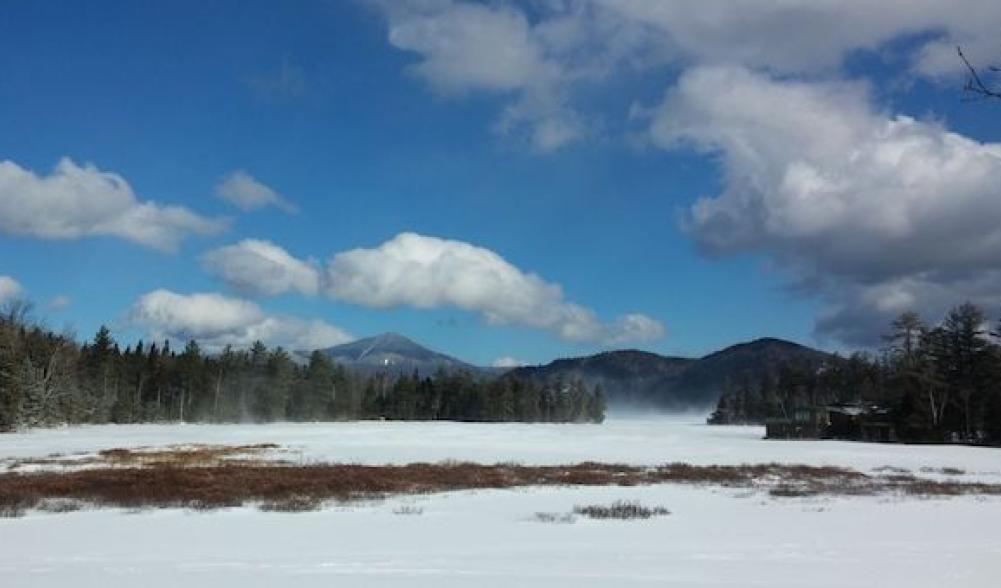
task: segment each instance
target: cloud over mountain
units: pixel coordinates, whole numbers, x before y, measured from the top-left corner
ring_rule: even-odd
[[[560,287],[532,273],[525,273],[492,251],[459,241],[441,239],[412,233],[403,233],[375,248],[359,248],[334,255],[327,265],[326,290],[333,298],[374,307],[408,306],[427,308],[449,305],[479,313],[489,324],[516,324],[547,330],[570,342],[612,342],[651,340],[664,336],[663,326],[644,315],[628,315],[611,324],[602,323],[590,309],[566,300]]]
[[[247,241],[210,252],[205,258],[207,269],[233,287],[267,295],[296,291],[308,295],[314,294],[316,285],[331,299],[377,308],[404,306],[417,308],[456,307],[479,314],[488,324],[525,326],[548,331],[567,341],[609,344],[654,340],[663,337],[665,330],[659,322],[642,314],[627,314],[610,323],[602,322],[591,309],[566,300],[560,286],[546,281],[535,274],[524,272],[491,250],[463,242],[409,233],[403,233],[376,247],[354,249],[333,255],[322,272],[310,264],[296,259],[274,244],[258,241]]]

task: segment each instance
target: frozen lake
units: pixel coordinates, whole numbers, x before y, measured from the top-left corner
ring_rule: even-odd
[[[827,441],[791,441],[763,440],[764,427],[733,427],[705,426],[703,417],[663,417],[659,418],[612,418],[602,425],[417,422],[281,423],[262,425],[114,425],[45,429],[0,436],[0,459],[65,455],[122,447],[144,447],[177,444],[242,444],[274,443],[284,448],[281,457],[309,463],[318,461],[375,464],[395,464],[457,460],[483,463],[516,462],[528,465],[550,465],[592,461],[641,465],[680,462],[699,464],[785,463],[842,466],[866,471],[886,465],[911,469],[953,467],[989,479],[1001,479],[1001,450],[958,446],[915,446]]]
[[[0,573],[4,586],[234,586],[480,586],[772,586],[807,587],[864,586],[996,586],[1001,569],[1001,499],[968,496],[935,500],[897,497],[813,498],[771,498],[767,494],[715,488],[664,485],[621,488],[525,488],[400,497],[300,514],[264,513],[250,507],[202,513],[173,509],[131,514],[116,510],[50,514],[33,512],[22,518],[0,520]],[[101,449],[188,443],[229,444],[277,443],[302,461],[344,461],[377,464],[454,459],[493,463],[558,464],[588,460],[645,464],[681,461],[702,464],[777,462],[838,465],[867,471],[885,465],[911,469],[952,467],[968,472],[963,478],[1001,479],[1001,451],[975,448],[765,441],[760,427],[708,427],[695,418],[614,418],[602,425],[516,425],[376,422],[327,424],[103,426],[42,430],[0,436],[0,459],[91,452]],[[571,524],[537,522],[536,512],[567,513],[577,504],[607,504],[617,499],[670,508],[670,516],[639,521],[594,521],[579,518]],[[396,514],[404,505],[421,514]]]

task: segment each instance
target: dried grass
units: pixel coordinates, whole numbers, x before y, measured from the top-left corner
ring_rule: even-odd
[[[79,455],[75,457],[56,454],[45,457],[14,460],[9,463],[8,469],[13,471],[26,466],[45,468],[59,467],[63,468],[100,467],[203,467],[223,465],[229,463],[241,463],[263,465],[275,465],[287,462],[259,457],[266,451],[279,449],[279,445],[268,443],[234,446],[196,444],[150,448],[117,448],[102,450],[95,454]]]
[[[273,512],[296,513],[317,511],[322,507],[323,501],[317,497],[303,494],[295,494],[278,499],[266,501],[258,505],[259,510],[267,512]]]
[[[485,465],[459,462],[421,463],[399,466],[372,466],[341,464],[293,465],[246,459],[246,455],[276,447],[270,444],[233,447],[205,447],[163,450],[111,450],[100,455],[113,464],[89,469],[0,474],[0,516],[18,516],[50,499],[136,510],[154,507],[181,507],[202,510],[257,503],[263,511],[301,512],[319,509],[326,502],[376,498],[391,494],[420,494],[444,491],[531,486],[627,486],[664,483],[706,485],[767,491],[774,497],[895,493],[914,496],[1001,495],[1001,485],[931,480],[898,473],[872,476],[843,468],[772,464],[727,466],[697,466],[680,462],[652,468],[590,462],[563,466]]]

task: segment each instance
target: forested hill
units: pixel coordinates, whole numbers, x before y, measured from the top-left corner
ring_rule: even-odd
[[[630,405],[671,409],[701,409],[713,406],[724,390],[742,380],[757,381],[766,376],[776,374],[782,366],[793,364],[817,367],[830,358],[829,354],[793,342],[772,338],[764,338],[738,344],[698,359],[664,356],[635,350],[613,351],[585,357],[555,360],[548,365],[518,368],[504,376],[551,384],[561,380],[569,382],[579,378],[589,387],[600,386],[611,406]]]
[[[26,305],[16,305],[0,315],[0,431],[29,427],[79,423],[214,422],[324,421],[361,419],[553,422],[601,422],[606,408],[602,394],[575,381],[557,389],[509,379],[485,378],[465,369],[444,369],[428,376],[415,370],[405,375],[389,370],[367,373],[348,370],[317,350],[300,362],[282,348],[268,348],[258,341],[248,349],[227,348],[218,353],[204,353],[196,341],[188,341],[179,353],[167,341],[146,344],[141,341],[121,349],[105,326],[83,345],[64,335],[56,334],[28,318]],[[399,359],[418,352],[433,364],[439,357],[397,336],[368,342],[354,358],[363,361],[371,354],[384,353],[384,367],[390,357]]]
[[[205,354],[196,341],[188,341],[179,352],[165,342],[119,346],[105,327],[84,344],[48,330],[28,318],[24,306],[0,314],[0,430],[66,423],[139,422],[180,420],[209,422],[381,418],[393,419],[580,422],[602,420],[607,397],[613,402],[672,408],[709,408],[725,390],[792,364],[818,365],[827,355],[783,340],[765,339],[735,346],[699,359],[665,357],[641,351],[615,351],[584,358],[558,360],[546,366],[515,369],[498,378],[488,368],[480,368],[423,347],[399,335],[387,334],[310,354],[298,359],[281,348],[268,348],[259,342],[248,349],[228,349]]]

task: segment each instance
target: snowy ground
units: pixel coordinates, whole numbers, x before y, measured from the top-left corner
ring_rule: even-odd
[[[31,513],[21,518],[0,520],[0,575],[4,586],[283,586],[506,586],[996,586],[1001,569],[1001,500],[966,497],[930,500],[880,497],[779,499],[741,491],[668,485],[626,488],[536,488],[453,493],[393,499],[301,514],[263,513],[249,507],[204,513],[163,509],[134,514],[112,509],[61,514]],[[826,442],[761,441],[761,428],[710,428],[690,419],[613,419],[601,426],[497,425],[437,423],[364,423],[293,425],[85,427],[0,435],[0,459],[182,443],[243,444],[271,442],[294,449],[301,460],[395,463],[449,459],[555,464],[588,460],[634,463],[686,462],[708,464],[777,462],[839,465],[866,471],[886,465],[911,469],[951,467],[970,472],[960,478],[1001,479],[1001,451],[958,447],[924,447]],[[537,522],[536,512],[566,513],[576,505],[614,502],[621,499],[670,508],[672,515],[641,521],[593,521],[579,518],[571,524]],[[395,514],[407,505],[421,514]]]
[[[613,418],[601,425],[386,422],[244,425],[118,425],[41,429],[0,437],[0,471],[15,458],[92,453],[103,449],[184,444],[242,445],[273,443],[282,447],[273,457],[304,462],[347,462],[379,465],[458,460],[482,463],[516,462],[528,465],[553,465],[592,461],[640,465],[684,462],[701,465],[731,465],[768,462],[843,466],[866,471],[887,465],[912,470],[917,474],[923,468],[955,467],[990,481],[1001,481],[1001,450],[958,446],[914,446],[825,441],[787,441],[765,440],[763,427],[716,427],[704,425],[704,418],[664,418]]]

